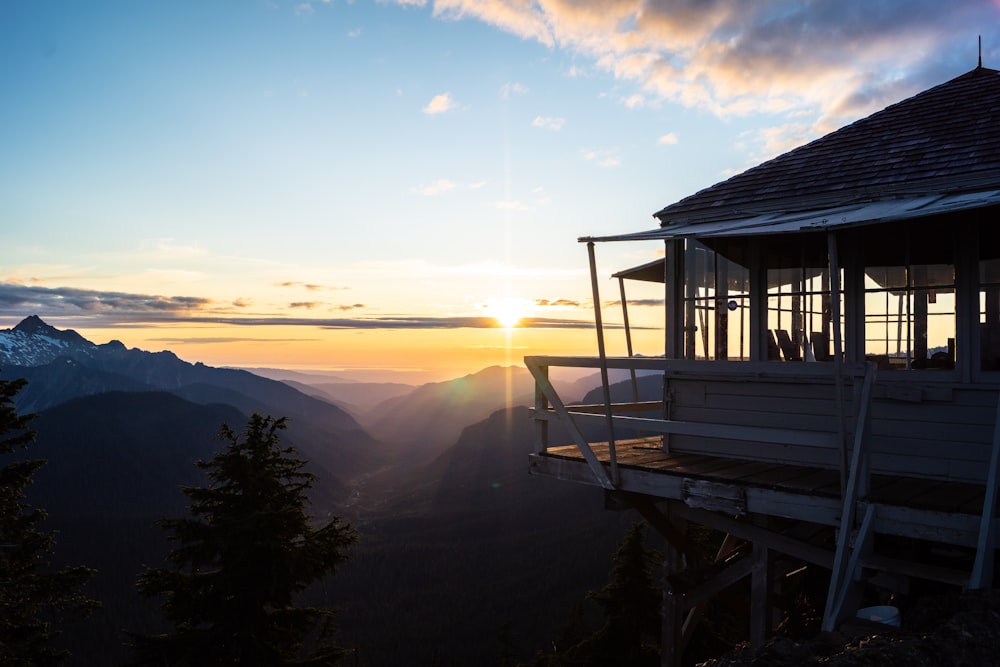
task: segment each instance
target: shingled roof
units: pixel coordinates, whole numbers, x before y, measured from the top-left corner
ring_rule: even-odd
[[[886,202],[893,199],[994,191],[1000,189],[1000,71],[981,67],[914,96],[668,206],[654,214],[662,226],[716,223],[765,214],[786,214],[868,202]]]

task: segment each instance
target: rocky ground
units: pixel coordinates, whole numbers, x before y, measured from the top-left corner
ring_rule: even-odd
[[[959,666],[978,667],[1000,664],[1000,590],[991,590],[923,598],[905,609],[900,628],[864,622],[850,622],[838,633],[821,634],[809,640],[775,639],[756,651],[745,646],[721,658],[701,663],[701,667],[807,667],[888,666],[925,667]]]

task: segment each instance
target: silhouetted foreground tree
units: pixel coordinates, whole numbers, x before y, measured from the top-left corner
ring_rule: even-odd
[[[656,574],[661,565],[660,558],[656,552],[646,548],[643,524],[635,523],[620,543],[614,558],[608,581],[600,591],[588,593],[587,599],[596,603],[603,613],[605,623],[595,631],[589,631],[580,606],[574,607],[569,620],[556,641],[556,654],[540,656],[536,663],[539,667],[626,665],[640,667],[645,665],[654,666],[659,664],[662,586]]]
[[[296,607],[292,597],[328,574],[347,558],[345,549],[357,540],[356,532],[338,517],[315,529],[306,512],[307,498],[314,476],[301,470],[307,462],[292,457],[293,449],[280,446],[278,431],[285,428],[285,420],[253,414],[241,435],[223,424],[221,436],[228,446],[209,461],[195,464],[208,472],[209,486],[184,488],[193,518],[161,520],[157,523],[170,532],[169,539],[180,544],[167,557],[173,568],[146,569],[137,581],[140,593],[146,596],[166,595],[162,609],[173,630],[162,635],[132,635],[138,664],[175,665],[332,665],[345,653],[335,642],[334,611],[328,608]]]
[[[12,460],[0,468],[0,664],[7,666],[34,666],[62,664],[70,652],[54,648],[52,641],[60,632],[53,624],[69,613],[85,616],[100,604],[80,594],[80,589],[94,574],[94,569],[80,566],[51,571],[50,560],[56,541],[53,532],[41,532],[37,526],[47,516],[43,509],[32,507],[26,500],[25,489],[32,483],[34,473],[45,464],[45,460]],[[14,397],[25,384],[24,380],[0,381],[0,456],[10,457],[33,441],[36,433],[28,428],[33,415],[19,415],[13,406]]]

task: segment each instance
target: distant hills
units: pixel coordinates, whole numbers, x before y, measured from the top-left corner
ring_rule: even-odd
[[[564,619],[563,611],[605,572],[624,518],[601,511],[603,497],[598,490],[528,475],[527,456],[533,441],[527,406],[533,404],[533,382],[526,369],[493,367],[452,380],[421,385],[361,382],[326,375],[265,371],[271,376],[183,361],[171,352],[146,352],[114,341],[98,346],[72,331],[59,330],[33,316],[0,333],[0,378],[29,380],[18,397],[18,411],[39,413],[32,425],[39,437],[24,455],[48,460],[29,492],[32,503],[49,511],[49,525],[59,530],[57,562],[87,564],[100,570],[89,591],[106,605],[82,630],[66,634],[77,658],[71,665],[119,664],[125,657],[120,630],[154,631],[159,617],[155,604],[136,599],[134,581],[143,564],[157,564],[170,548],[154,521],[186,512],[181,486],[204,483],[193,462],[209,458],[220,444],[216,436],[223,421],[239,431],[252,411],[289,418],[289,429],[282,435],[318,477],[312,495],[314,515],[340,514],[358,526],[363,540],[322,603],[345,607],[343,623],[347,641],[359,647],[359,665],[494,662],[494,639],[503,623],[512,619],[526,644],[525,655],[532,655]],[[545,563],[546,587],[538,588],[530,563]],[[595,383],[585,378],[566,392],[579,397]],[[569,439],[553,425],[552,440]]]
[[[385,454],[381,447],[348,412],[328,401],[303,393],[284,383],[264,378],[242,370],[219,368],[185,362],[169,351],[152,353],[134,348],[128,349],[118,340],[97,346],[73,331],[60,331],[31,315],[12,329],[0,331],[0,378],[25,378],[29,383],[18,396],[17,409],[23,412],[39,412],[77,398],[113,392],[165,392],[199,405],[220,404],[231,406],[242,423],[251,412],[288,417],[288,438],[313,465],[313,471],[331,486],[343,487],[346,479],[382,464]],[[146,414],[153,420],[160,406],[154,401],[147,406]],[[243,423],[229,424],[238,429]]]

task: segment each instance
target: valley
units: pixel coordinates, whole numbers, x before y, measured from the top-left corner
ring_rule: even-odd
[[[105,604],[90,620],[67,629],[64,639],[75,655],[72,665],[119,664],[128,658],[123,631],[152,632],[161,626],[156,605],[135,595],[134,580],[145,565],[157,566],[170,547],[155,520],[185,514],[185,499],[179,488],[205,483],[194,461],[208,459],[220,442],[215,437],[223,421],[238,430],[251,412],[289,417],[283,438],[318,476],[310,497],[314,517],[342,516],[356,527],[362,538],[334,579],[307,593],[309,601],[339,608],[343,644],[353,649],[357,665],[489,664],[506,651],[526,661],[546,649],[574,606],[605,579],[617,541],[635,516],[603,511],[600,492],[530,476],[526,464],[534,437],[527,407],[533,401],[533,386],[526,369],[491,367],[450,381],[421,384],[355,382],[348,378],[298,373],[282,381],[238,369],[223,369],[185,362],[168,352],[151,353],[114,343],[98,345],[30,318],[14,329],[0,332],[0,379],[26,378],[29,382],[19,397],[19,410],[38,413],[33,425],[39,437],[24,456],[47,459],[30,491],[32,502],[50,512],[47,526],[58,531],[57,563],[90,565],[99,571],[86,592]]]

